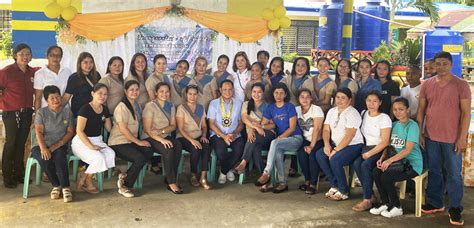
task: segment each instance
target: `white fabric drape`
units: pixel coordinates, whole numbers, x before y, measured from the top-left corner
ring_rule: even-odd
[[[121,56],[125,63],[124,70],[124,75],[128,74],[129,67],[132,56],[135,54],[135,31],[133,30],[124,35],[110,41],[93,42],[87,39],[84,44],[78,42],[74,45],[70,45],[58,42],[59,46],[63,47],[64,53],[62,61],[63,65],[70,68],[74,73],[76,70],[77,58],[81,52],[89,52],[93,55],[97,69],[101,75],[105,75],[108,61],[112,56]],[[257,58],[257,52],[260,50],[266,50],[270,53],[270,57],[279,56],[281,52],[279,48],[280,39],[276,38],[271,35],[267,35],[259,41],[254,43],[242,43],[226,38],[223,34],[218,34],[212,44],[213,48],[212,55],[212,63],[209,63],[209,66],[214,72],[217,59],[219,55],[224,54],[229,55],[230,61],[228,71],[232,73],[232,63],[235,53],[239,51],[245,51],[247,54],[251,63],[255,62]],[[168,16],[153,22],[154,25],[169,28],[195,28],[199,24],[185,17],[172,17]],[[153,66],[149,66],[151,70]],[[195,63],[189,63],[193,65]]]

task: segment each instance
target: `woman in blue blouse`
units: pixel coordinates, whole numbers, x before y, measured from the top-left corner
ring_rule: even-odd
[[[288,189],[287,181],[284,172],[284,152],[296,150],[298,148],[302,145],[303,139],[301,131],[297,124],[297,114],[295,106],[290,101],[290,93],[288,87],[282,83],[278,83],[273,89],[273,94],[274,102],[264,111],[262,123],[262,129],[269,129],[276,128],[276,130],[278,137],[271,142],[267,160],[267,164],[261,176],[255,183],[258,186],[262,186],[261,191],[265,193],[268,189],[268,184],[270,180],[270,173],[275,165],[277,169],[278,185],[273,190],[274,193],[279,193],[287,191]]]

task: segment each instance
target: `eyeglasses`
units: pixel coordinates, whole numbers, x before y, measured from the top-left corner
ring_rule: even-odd
[[[198,88],[198,86],[193,84],[189,84],[188,86],[187,84],[187,88]]]

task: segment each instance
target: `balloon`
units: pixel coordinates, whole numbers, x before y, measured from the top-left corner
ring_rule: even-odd
[[[270,9],[265,9],[262,14],[263,19],[268,20],[270,20],[274,18],[274,15],[272,10]]]
[[[77,13],[77,9],[71,6],[68,7],[62,10],[61,15],[61,16],[64,20],[69,21],[74,19]]]
[[[271,20],[268,23],[268,27],[271,31],[275,31],[279,29],[280,25],[280,21],[277,19],[275,18]]]
[[[286,14],[286,10],[284,6],[279,6],[275,8],[273,12],[275,17],[278,18],[284,17]]]
[[[53,2],[53,3],[50,4],[46,6],[44,10],[44,14],[49,18],[53,19],[59,17],[61,13],[61,8],[58,4]]]
[[[289,28],[291,26],[291,22],[290,18],[289,18],[286,16],[283,17],[279,19],[280,25],[280,27],[284,29],[285,28]]]
[[[56,0],[57,3],[60,7],[65,8],[69,7],[71,4],[71,0]]]

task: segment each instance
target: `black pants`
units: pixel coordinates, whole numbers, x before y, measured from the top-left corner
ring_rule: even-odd
[[[70,187],[68,168],[67,153],[67,146],[63,146],[57,149],[51,153],[51,159],[47,160],[42,159],[41,154],[41,150],[39,146],[32,147],[31,155],[39,162],[42,169],[45,172],[53,187],[57,187],[66,188]]]
[[[23,112],[7,111],[3,112],[2,116],[5,128],[5,141],[2,159],[2,169],[4,181],[11,183],[15,181],[22,181],[24,177],[24,158],[25,144],[29,134],[32,120],[33,109],[29,109]]]
[[[133,143],[123,144],[110,146],[115,152],[117,157],[132,163],[132,165],[128,168],[126,177],[124,181],[124,185],[129,188],[132,188],[135,182],[138,177],[141,170],[143,168],[153,155],[153,149],[150,147],[145,147],[139,146]]]
[[[174,184],[177,180],[177,174],[179,163],[181,158],[182,150],[182,146],[179,141],[168,136],[166,139],[172,142],[173,146],[172,148],[165,148],[163,144],[155,140],[150,137],[145,140],[149,141],[153,148],[157,153],[161,154],[161,158],[164,164],[164,168],[166,175],[166,179],[169,184]]]
[[[190,152],[191,156],[190,165],[191,169],[191,173],[196,174],[197,174],[199,161],[201,160],[201,171],[207,171],[208,167],[208,163],[210,158],[210,147],[209,143],[206,143],[200,142],[202,146],[202,149],[196,149],[192,144],[192,143],[182,136],[181,138],[178,138],[182,145],[183,149],[189,152]],[[194,139],[198,141],[201,140],[199,139],[201,138]]]
[[[244,160],[248,162],[251,158],[253,158],[254,164],[258,171],[261,173],[263,172],[264,164],[261,153],[262,150],[268,150],[270,146],[272,140],[275,139],[276,135],[272,131],[266,130],[265,131],[265,136],[262,136],[256,132],[255,135],[255,141],[251,143],[247,141],[245,145],[242,157],[242,160]]]
[[[406,180],[410,180],[418,175],[410,166],[405,170],[397,169],[390,169],[390,167],[384,172],[377,168],[373,168],[373,178],[379,192],[382,204],[388,205],[389,208],[394,207],[400,207],[400,200],[398,195],[397,190],[393,183]]]
[[[228,152],[227,149],[229,147],[224,140],[216,135],[211,137],[211,144],[216,153],[217,157],[220,162],[221,166],[221,173],[225,174],[235,166],[242,156],[245,143],[245,139],[243,137],[239,137],[233,141],[230,145],[232,152]]]

